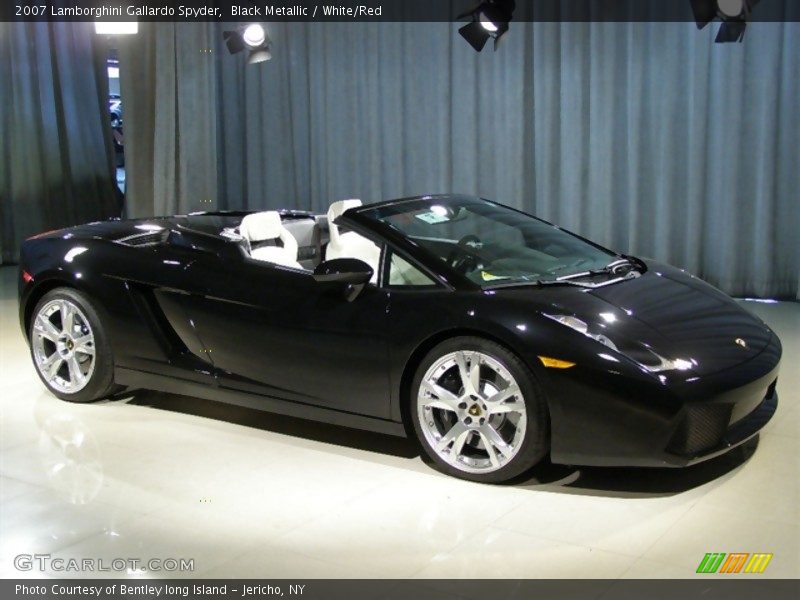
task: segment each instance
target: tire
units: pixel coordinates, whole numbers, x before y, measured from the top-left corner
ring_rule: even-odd
[[[442,472],[460,478],[483,483],[501,483],[519,476],[537,464],[549,452],[549,423],[547,406],[542,390],[530,369],[509,350],[497,343],[478,337],[457,337],[442,342],[428,353],[418,367],[411,386],[410,411],[415,433],[425,453]],[[466,374],[466,386],[462,374]],[[477,375],[473,368],[477,364]]]
[[[106,332],[96,310],[87,296],[77,290],[61,287],[47,292],[38,302],[33,312],[29,329],[31,356],[37,373],[49,391],[62,400],[81,403],[90,402],[109,396],[124,388],[113,383],[113,358]],[[73,328],[66,328],[61,316],[66,313],[72,320]]]

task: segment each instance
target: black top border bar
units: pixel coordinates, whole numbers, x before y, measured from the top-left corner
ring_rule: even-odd
[[[452,22],[459,15],[476,7],[481,0],[294,0],[272,2],[267,0],[3,0],[0,4],[0,21],[155,21],[178,22],[206,21],[259,22],[298,21],[315,22]],[[512,17],[515,22],[694,22],[690,0],[516,0],[516,9]],[[749,21],[754,22],[800,22],[800,0],[760,0],[753,8]]]

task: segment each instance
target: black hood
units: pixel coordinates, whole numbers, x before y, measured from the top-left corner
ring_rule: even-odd
[[[640,277],[593,289],[573,286],[531,287],[514,290],[513,295],[524,294],[527,301],[532,301],[537,311],[548,316],[571,315],[586,323],[591,334],[603,336],[612,342],[622,354],[645,364],[656,355],[667,360],[681,360],[688,371],[701,375],[706,375],[734,367],[754,357],[766,347],[773,335],[766,324],[719,290],[692,276],[672,267],[648,261],[648,270]]]
[[[733,367],[757,355],[770,341],[773,333],[761,320],[750,313],[729,297],[710,285],[677,269],[650,262],[648,273],[637,279],[591,290],[587,294],[622,312],[627,319],[636,319],[657,333],[660,339],[654,341],[653,349],[663,356],[662,350],[669,352],[667,358],[691,360],[695,372],[705,375]]]

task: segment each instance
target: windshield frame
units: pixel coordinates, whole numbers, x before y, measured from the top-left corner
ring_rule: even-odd
[[[382,220],[391,214],[395,208],[397,213],[410,212],[439,204],[480,205],[491,205],[540,223],[582,242],[600,252],[608,255],[608,262],[624,259],[632,260],[637,269],[641,269],[641,262],[631,257],[623,255],[552,223],[516,208],[491,200],[479,197],[462,195],[427,195],[400,199],[365,205],[348,211],[340,218],[366,227],[380,234],[390,244],[397,247],[427,270],[441,274],[442,278],[452,287],[486,291],[491,290],[542,285],[544,283],[549,285],[561,283],[569,285],[568,281],[560,282],[549,279],[537,280],[517,280],[480,283],[453,268],[441,256],[417,242],[409,235],[400,229]],[[407,205],[419,205],[414,208]]]

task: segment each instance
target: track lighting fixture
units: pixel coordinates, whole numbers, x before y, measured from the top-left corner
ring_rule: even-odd
[[[476,51],[480,52],[490,38],[494,38],[494,50],[497,50],[500,39],[509,30],[509,23],[512,19],[516,4],[515,0],[485,0],[474,8],[458,16],[456,19],[460,20],[466,17],[471,17],[471,22],[459,29],[459,33]]]
[[[698,29],[702,29],[715,19],[719,19],[721,23],[715,41],[716,43],[739,42],[743,40],[748,19],[753,7],[761,0],[690,0],[695,19]]]
[[[245,50],[249,51],[248,60],[248,64],[255,64],[272,59],[271,50],[272,43],[267,34],[264,26],[258,23],[252,23],[243,26],[233,31],[225,31],[223,34],[228,50],[231,54],[236,54]]]

